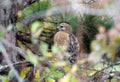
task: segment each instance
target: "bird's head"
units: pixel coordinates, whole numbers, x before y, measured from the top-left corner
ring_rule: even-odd
[[[69,24],[65,23],[60,23],[57,27],[58,31],[63,31],[69,33],[73,32],[72,31],[72,28]]]

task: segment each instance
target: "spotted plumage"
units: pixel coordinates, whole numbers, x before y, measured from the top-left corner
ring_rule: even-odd
[[[67,50],[70,54],[70,58],[69,56],[68,61],[70,64],[74,64],[76,62],[78,54],[79,54],[79,44],[77,39],[72,32],[72,29],[70,25],[66,23],[62,23],[60,24],[59,24],[57,28],[58,28],[58,32],[55,34],[54,39],[54,43],[59,46],[66,46],[67,48]]]

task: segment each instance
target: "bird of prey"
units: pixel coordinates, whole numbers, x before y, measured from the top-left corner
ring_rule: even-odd
[[[78,54],[79,54],[79,44],[77,39],[73,33],[72,30],[72,28],[69,24],[65,23],[60,23],[57,28],[58,29],[58,33],[57,31],[56,34],[54,36],[54,44],[56,44],[58,46],[64,46],[67,48],[67,52],[71,55],[70,56],[68,59],[68,63],[72,65],[73,64],[76,62]]]

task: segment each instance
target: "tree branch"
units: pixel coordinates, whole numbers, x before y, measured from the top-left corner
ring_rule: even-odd
[[[24,81],[20,78],[19,74],[11,64],[13,63],[11,62],[5,48],[1,42],[0,43],[0,49],[3,54],[4,58],[5,58],[7,63],[9,66],[11,70],[13,70],[15,75],[19,82],[23,82]]]

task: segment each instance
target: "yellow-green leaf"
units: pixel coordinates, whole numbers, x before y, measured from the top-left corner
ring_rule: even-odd
[[[38,61],[38,57],[34,55],[30,54],[31,55],[27,55],[26,58],[28,61],[32,62],[32,63],[37,65],[39,62]]]
[[[48,44],[44,43],[43,41],[40,46],[40,49],[43,55],[46,56],[47,56],[48,46]]]
[[[27,68],[23,68],[20,74],[20,77],[24,79],[27,75],[31,68],[29,67],[25,67]]]
[[[0,31],[0,38],[3,38],[4,37],[4,33]]]
[[[38,69],[35,74],[35,76],[33,80],[33,82],[40,82],[40,71]]]
[[[32,23],[31,26],[31,32],[34,33],[37,31],[38,31],[38,30],[41,26],[39,21],[36,21]]]
[[[58,48],[57,46],[56,48],[55,44],[53,47],[52,45],[52,53],[55,54],[59,51]]]
[[[56,82],[54,79],[50,78],[46,78],[45,81],[46,82]]]

